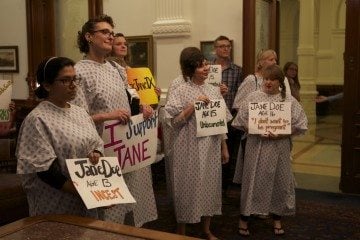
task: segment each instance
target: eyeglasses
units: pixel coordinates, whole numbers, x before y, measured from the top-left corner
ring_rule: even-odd
[[[77,86],[81,85],[81,78],[80,78],[76,76],[72,78],[70,77],[66,77],[55,79],[55,81],[60,81],[62,82],[64,86],[71,86],[69,85],[73,84]]]
[[[224,48],[231,49],[232,48],[231,45],[217,45],[216,47],[222,49],[226,49]]]
[[[115,33],[114,32],[109,30],[110,29],[102,29],[98,30],[95,30],[91,32],[93,33],[100,32],[104,35],[108,37],[112,36],[113,38],[115,35]]]

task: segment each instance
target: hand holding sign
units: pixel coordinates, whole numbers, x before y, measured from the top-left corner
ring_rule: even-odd
[[[66,163],[70,175],[75,187],[88,209],[116,204],[127,203],[134,203],[135,201],[131,195],[124,181],[118,161],[116,157],[108,157],[104,158],[100,158],[99,164],[94,165],[87,159],[66,159]]]
[[[100,152],[99,152],[95,150],[91,152],[88,155],[89,161],[93,164],[95,165],[96,164],[99,162],[99,159],[101,156]]]

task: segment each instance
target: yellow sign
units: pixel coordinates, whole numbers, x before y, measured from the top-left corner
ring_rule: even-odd
[[[155,91],[156,83],[154,78],[149,68],[128,68],[127,71],[128,82],[131,87],[135,89],[138,93],[140,97],[140,103],[143,104],[156,104],[158,103],[158,99],[157,95]]]

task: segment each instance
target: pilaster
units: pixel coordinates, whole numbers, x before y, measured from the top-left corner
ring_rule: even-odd
[[[300,6],[299,27],[299,44],[297,49],[299,70],[299,80],[301,84],[301,100],[302,104],[307,116],[310,125],[316,123],[316,107],[315,98],[317,94],[315,81],[316,77],[315,68],[316,70],[316,64],[314,38],[314,31],[315,27],[314,14],[315,16],[314,7],[314,0],[308,0],[306,1],[299,1]]]
[[[191,32],[191,21],[184,19],[183,8],[183,0],[156,0],[157,20],[153,23],[152,30],[154,37],[161,38],[174,37],[185,36],[189,36]]]

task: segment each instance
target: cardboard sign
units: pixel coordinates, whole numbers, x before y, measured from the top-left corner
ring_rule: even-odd
[[[123,173],[134,171],[156,162],[157,146],[158,113],[156,111],[153,117],[145,120],[141,114],[131,117],[131,118],[127,125],[122,125],[117,121],[105,121],[103,134],[102,138],[104,141],[105,156],[112,156],[117,157]]]
[[[250,134],[265,134],[269,132],[276,134],[291,134],[291,102],[250,102],[249,105],[249,122],[248,122]]]
[[[158,103],[158,99],[157,95],[155,91],[156,83],[154,78],[149,68],[128,68],[127,70],[128,84],[137,91],[140,97],[140,103],[143,104],[147,104],[149,105]]]
[[[221,65],[210,65],[209,68],[210,66],[208,77],[206,80],[208,84],[209,83],[213,85],[218,86],[221,84],[222,80],[222,70]]]
[[[91,164],[88,158],[80,159],[66,159],[66,164],[75,187],[88,209],[116,204],[130,203],[134,203],[135,200],[130,193],[124,181],[119,164],[116,157],[102,157],[96,165]]]
[[[6,122],[10,121],[10,112],[9,105],[11,101],[12,89],[12,81],[10,80],[0,80],[0,122]]]
[[[195,109],[196,122],[197,126],[197,137],[201,137],[214,135],[223,134],[228,132],[227,128],[226,113],[226,105],[224,99],[215,99],[217,100],[212,100],[207,104],[201,101],[196,101],[194,105]]]

